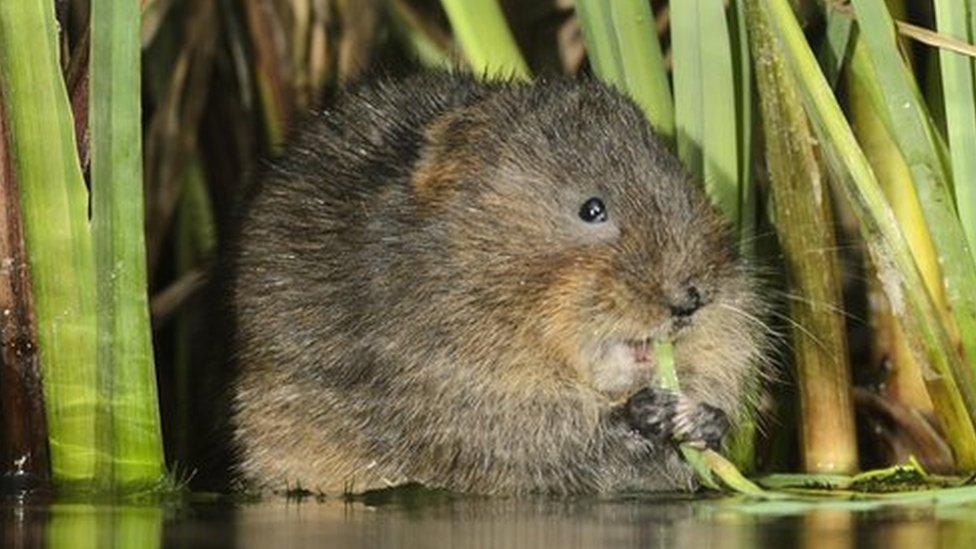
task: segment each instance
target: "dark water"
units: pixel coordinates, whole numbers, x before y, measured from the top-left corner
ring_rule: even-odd
[[[140,547],[220,547],[233,546],[278,549],[289,547],[541,547],[545,548],[638,546],[645,547],[751,547],[756,546],[830,548],[876,547],[921,549],[931,547],[976,547],[976,504],[937,505],[930,503],[836,507],[831,505],[755,505],[727,499],[695,499],[672,497],[639,497],[608,500],[582,499],[489,499],[434,495],[355,502],[273,499],[247,503],[208,501],[161,504],[34,503],[8,499],[0,502],[0,542],[5,547]]]

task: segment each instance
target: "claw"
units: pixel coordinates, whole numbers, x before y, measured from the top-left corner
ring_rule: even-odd
[[[626,403],[626,411],[629,425],[645,438],[683,443],[699,443],[712,448],[718,448],[729,427],[728,419],[723,411],[712,406],[692,400],[686,396],[669,390],[658,388],[645,388],[632,396]]]

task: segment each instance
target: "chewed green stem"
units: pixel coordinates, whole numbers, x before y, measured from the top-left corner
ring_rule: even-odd
[[[733,464],[719,454],[711,450],[703,450],[688,443],[680,443],[679,448],[683,457],[696,474],[702,485],[713,490],[722,490],[722,486],[740,493],[753,496],[767,498],[777,497],[777,494],[766,491],[743,476]],[[654,348],[658,377],[662,388],[679,392],[680,387],[675,368],[673,346],[669,341],[655,341]]]
[[[673,346],[670,342],[656,341],[654,345],[654,351],[656,360],[658,377],[662,387],[669,390],[676,391],[680,388],[676,373],[674,362]]]

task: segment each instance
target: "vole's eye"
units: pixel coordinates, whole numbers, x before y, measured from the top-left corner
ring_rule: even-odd
[[[588,223],[600,223],[605,222],[608,218],[606,207],[601,199],[597,197],[592,197],[584,202],[579,211],[579,217],[584,221]]]

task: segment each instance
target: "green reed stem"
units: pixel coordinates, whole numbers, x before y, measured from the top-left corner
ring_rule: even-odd
[[[88,196],[77,157],[72,118],[58,57],[59,47],[53,3],[45,0],[0,1],[0,87],[9,121],[13,166],[22,191],[20,197],[31,278],[34,292],[53,476],[56,481],[86,483],[93,481],[96,467],[96,374],[94,266],[87,216]]]
[[[815,140],[795,84],[773,34],[769,17],[756,0],[749,0],[747,12],[765,136],[766,160],[770,181],[771,215],[783,253],[790,290],[801,297],[789,303],[800,408],[801,455],[805,471],[813,473],[848,473],[858,469],[858,456],[849,365],[847,361],[845,323],[842,314],[841,284],[830,197],[826,180],[814,148]]]
[[[148,306],[143,203],[140,47],[140,6],[136,0],[91,0],[91,77],[90,113],[92,144],[92,224],[97,282],[99,392],[105,408],[105,421],[99,425],[103,458],[102,481],[109,485],[152,484],[159,480],[164,470],[161,433]]]
[[[629,95],[644,111],[656,131],[667,139],[673,139],[675,130],[674,107],[660,45],[655,30],[653,14],[649,2],[642,0],[577,0],[576,7],[590,62],[598,77]]]
[[[496,0],[441,0],[457,39],[468,60],[473,71],[486,77],[492,77],[529,79],[529,71]]]
[[[900,55],[894,23],[883,0],[854,0],[853,4],[858,18],[860,34],[883,101],[881,112],[907,163],[942,267],[943,285],[959,331],[969,369],[955,374],[970,412],[976,411],[976,268],[963,227],[955,211],[951,188],[952,180],[944,159],[943,149],[913,77]]]
[[[834,176],[830,180],[847,200],[860,223],[860,229],[876,266],[887,296],[914,348],[930,365],[930,376],[939,376],[945,381],[946,391],[934,404],[960,469],[976,469],[976,437],[970,417],[972,399],[963,396],[974,389],[970,384],[956,381],[968,379],[969,370],[953,347],[914,261],[911,251],[883,194],[867,159],[861,150],[823,74],[819,68],[787,0],[751,0],[769,19],[776,38],[776,49],[782,52],[806,107],[806,111],[820,140],[822,151]]]

